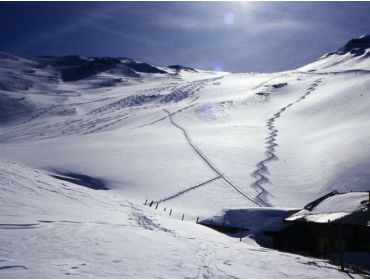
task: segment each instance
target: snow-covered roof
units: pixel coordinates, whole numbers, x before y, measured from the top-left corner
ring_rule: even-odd
[[[303,221],[319,223],[334,222],[342,222],[346,224],[354,224],[370,226],[369,192],[349,192],[351,193],[335,194],[326,198],[310,209],[304,209],[292,215],[285,219],[287,221]]]

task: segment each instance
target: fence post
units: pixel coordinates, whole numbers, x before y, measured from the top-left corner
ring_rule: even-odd
[[[152,207],[152,206],[154,202],[152,200],[149,206]]]
[[[159,202],[157,202],[155,209],[157,209],[159,204]]]
[[[344,243],[343,236],[343,225],[342,221],[339,225],[340,237],[339,250],[340,250],[339,254],[340,252],[340,268],[341,266],[340,270],[342,271],[346,270],[344,268],[343,251],[343,246],[344,248],[343,243]]]
[[[184,213],[182,216],[182,220],[184,220]]]
[[[199,217],[197,217],[196,222],[198,225],[199,221]]]
[[[171,216],[172,212],[172,209],[170,209],[170,211],[169,215]]]
[[[241,230],[240,235],[240,243],[242,240],[242,236],[243,230]]]
[[[146,198],[144,205],[147,205],[147,200]]]

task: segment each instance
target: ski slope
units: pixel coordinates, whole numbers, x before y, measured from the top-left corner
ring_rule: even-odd
[[[1,203],[2,207],[0,228],[1,238],[0,278],[137,278],[162,278],[272,278],[276,277],[311,278],[327,277],[338,278],[348,276],[339,272],[337,268],[322,261],[279,252],[260,247],[248,238],[243,242],[194,223],[194,221],[180,221],[175,215],[170,217],[134,201],[129,200],[109,191],[97,191],[66,182],[61,182],[37,170],[17,164],[1,162],[0,177],[2,184]],[[282,261],[287,265],[281,266]]]
[[[143,277],[206,278],[347,277],[328,264],[321,261],[261,248],[249,237],[242,242],[195,224],[196,217],[209,217],[226,209],[268,206],[298,208],[330,191],[368,191],[370,158],[367,152],[370,148],[369,48],[360,54],[345,50],[325,56],[317,61],[296,70],[277,73],[242,73],[212,72],[178,66],[157,67],[125,58],[86,58],[74,56],[58,58],[22,58],[2,53],[0,57],[0,102],[1,214],[0,277],[101,277],[132,278]],[[143,205],[145,200],[159,202],[160,211]],[[168,216],[168,209],[172,209],[176,215]],[[185,213],[185,221],[181,221],[181,213]],[[283,259],[287,266],[279,266]]]

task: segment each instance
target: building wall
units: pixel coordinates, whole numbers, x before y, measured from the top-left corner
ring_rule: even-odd
[[[330,253],[345,251],[361,251],[370,252],[370,228],[365,226],[349,225],[345,225],[330,223],[325,223],[321,224],[317,223],[299,222],[290,222],[286,228],[279,232],[273,234],[273,247],[281,250],[293,252],[299,252],[307,255],[316,256],[326,256]]]

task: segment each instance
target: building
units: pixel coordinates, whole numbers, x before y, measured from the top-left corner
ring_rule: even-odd
[[[305,255],[320,257],[328,257],[339,253],[342,254],[348,252],[365,252],[367,257],[370,258],[370,209],[369,204],[370,196],[370,192],[360,192],[340,193],[334,191],[308,204],[301,210],[291,215],[284,219],[285,227],[278,231],[274,232],[265,232],[273,238],[273,248],[280,250],[298,253]]]

